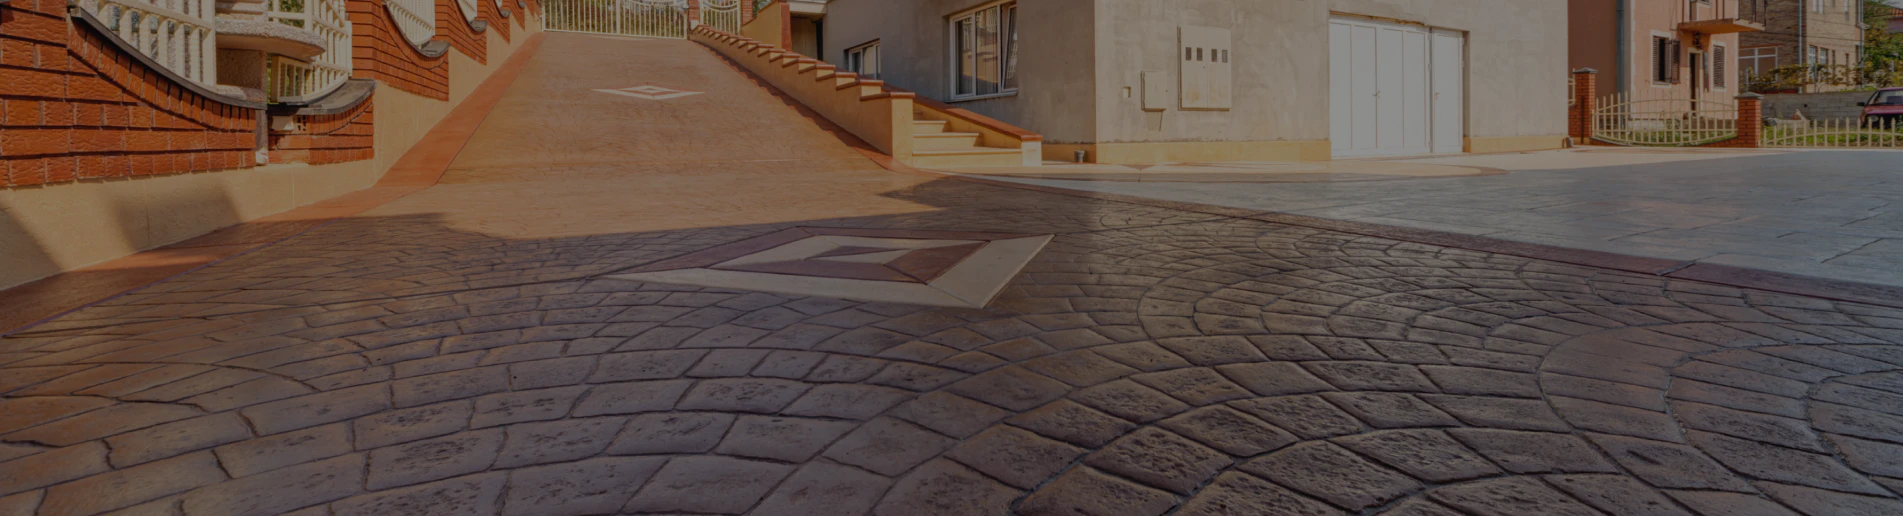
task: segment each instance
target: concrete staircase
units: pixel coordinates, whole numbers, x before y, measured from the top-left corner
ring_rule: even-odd
[[[913,128],[913,155],[915,159],[913,166],[926,168],[1005,166],[1022,166],[1024,153],[1020,148],[1009,148],[985,146],[982,133],[953,131],[950,120],[932,118],[938,114],[923,110],[915,110]]]
[[[1042,162],[1042,135],[891,86],[879,80],[858,78],[857,74],[839,71],[836,66],[752,39],[725,33],[703,25],[695,28],[688,38],[710,48],[901,163],[922,168],[945,168],[1015,166],[1039,166]]]

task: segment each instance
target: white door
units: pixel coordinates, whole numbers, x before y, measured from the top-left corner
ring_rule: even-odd
[[[1432,34],[1423,27],[1347,18],[1330,20],[1330,75],[1331,145],[1335,156],[1367,156],[1425,154],[1440,148],[1434,141],[1440,137],[1431,125],[1440,108],[1432,95],[1434,65]]]
[[[1432,41],[1432,131],[1433,153],[1458,153],[1464,151],[1464,88],[1463,35],[1457,31],[1434,30]]]

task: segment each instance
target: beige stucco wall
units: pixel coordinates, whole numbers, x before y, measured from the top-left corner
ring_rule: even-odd
[[[223,227],[277,213],[372,186],[412,146],[449,112],[452,103],[420,96],[381,83],[372,97],[375,115],[374,159],[326,165],[282,164],[244,169],[135,178],[84,181],[22,188],[0,188],[0,290],[68,270],[84,267],[198,236]],[[489,45],[489,65],[480,65],[452,51],[451,77],[452,99],[460,103],[535,31],[514,27],[514,42],[505,42],[491,31]]]
[[[1327,158],[1308,150],[1329,137],[1328,19],[1337,14],[1384,18],[1467,32],[1467,87],[1468,101],[1466,137],[1481,142],[1549,142],[1554,148],[1566,132],[1567,4],[1559,1],[1505,2],[1494,0],[1057,0],[1019,3],[1021,92],[1014,96],[954,104],[1044,134],[1048,156],[1081,149],[1111,157],[1176,160]],[[844,49],[879,39],[886,81],[932,98],[947,100],[950,80],[948,16],[987,3],[974,0],[832,0],[825,29],[829,48]],[[1233,108],[1223,111],[1168,109],[1159,113],[1142,111],[1142,71],[1163,72],[1173,85],[1178,76],[1178,28],[1186,24],[1230,29],[1233,40]],[[824,58],[837,64],[843,57],[830,49]]]
[[[1020,93],[1014,96],[954,103],[958,106],[1042,134],[1048,142],[1091,142],[1096,140],[1096,109],[1093,83],[1085,78],[1093,77],[1100,57],[1093,47],[1095,27],[1093,14],[1102,0],[1045,0],[1020,2],[1019,23],[1037,29],[1020,31]],[[876,40],[880,42],[882,79],[891,84],[940,101],[949,99],[950,67],[948,16],[991,2],[976,0],[831,0],[824,25],[825,61],[837,65],[843,63],[843,51]]]
[[[1704,36],[1702,46],[1695,45],[1692,36],[1677,29],[1682,22],[1738,16],[1736,0],[1719,0],[1715,4],[1655,2],[1633,2],[1628,8],[1629,38],[1626,45],[1629,52],[1626,70],[1627,80],[1623,89],[1635,98],[1690,98],[1695,89],[1701,98],[1728,100],[1738,92],[1738,57],[1740,45],[1738,33]],[[1674,84],[1655,82],[1652,71],[1652,48],[1654,35],[1681,40],[1680,66],[1681,82]],[[1713,55],[1712,49],[1718,45],[1726,48],[1724,88],[1693,86],[1691,54],[1702,52],[1707,74],[1711,69],[1709,60]],[[1600,93],[1604,95],[1620,90],[1608,90],[1602,81]]]
[[[83,267],[194,237],[225,226],[269,215],[367,187],[382,174],[372,160],[316,166],[297,164],[273,165],[250,169],[67,183],[31,188],[0,189],[0,250],[0,288],[10,287],[67,270]]]
[[[787,6],[784,2],[775,2],[769,5],[741,27],[741,35],[759,41],[777,46],[786,44]]]

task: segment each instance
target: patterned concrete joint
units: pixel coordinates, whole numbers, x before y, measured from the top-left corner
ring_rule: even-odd
[[[937,515],[1006,514],[1903,514],[1903,310],[1756,291],[1279,224],[1274,222],[888,171],[717,60],[682,42],[555,36],[511,91],[436,187],[0,339],[0,514],[588,514]],[[732,254],[711,266],[787,246],[734,246],[813,227],[842,235],[888,230],[1053,236],[983,307],[928,306],[609,278],[709,251]],[[705,94],[642,105],[574,86],[631,83],[652,76],[693,77]],[[885,255],[838,245],[799,261],[859,264]]]

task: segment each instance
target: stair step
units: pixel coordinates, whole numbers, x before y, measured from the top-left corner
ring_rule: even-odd
[[[943,133],[923,133],[914,135],[914,146],[916,151],[966,150],[980,148],[980,133],[972,133],[941,132]]]
[[[914,155],[923,156],[948,156],[971,155],[989,155],[1010,154],[1014,155],[1021,154],[1023,150],[1017,149],[1000,148],[990,147],[976,147],[968,149],[948,150],[920,150],[912,152]]]
[[[926,132],[939,132],[944,131],[948,122],[940,120],[915,120],[913,123],[915,129],[915,133]]]

